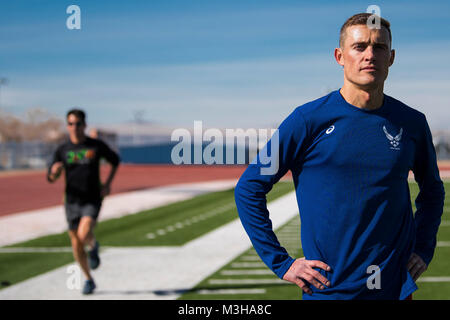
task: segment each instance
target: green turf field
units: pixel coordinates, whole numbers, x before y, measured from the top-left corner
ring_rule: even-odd
[[[213,230],[237,218],[237,212],[234,202],[234,189],[202,195],[186,200],[119,218],[103,221],[98,224],[95,231],[96,236],[102,247],[110,246],[123,247],[150,246],[180,246]],[[55,252],[36,253],[32,252],[0,252],[0,289],[36,275],[56,268],[72,262],[72,255],[68,252]],[[61,248],[65,251],[70,247],[69,235],[65,232],[35,239],[5,247],[6,248]],[[281,182],[276,185],[267,196],[269,202],[293,190],[293,183]]]
[[[116,219],[100,222],[96,230],[96,235],[102,246],[126,247],[147,246],[180,246],[213,230],[237,218],[237,213],[234,204],[233,189],[202,195],[191,199]],[[200,282],[196,287],[182,295],[181,299],[301,299],[300,289],[293,285],[278,279],[261,261],[252,248],[251,248]],[[66,251],[70,245],[66,232],[36,239],[7,247],[12,249],[29,248],[53,248],[56,252],[14,252],[0,251],[0,289],[53,269],[74,262],[71,253]],[[429,268],[421,278],[430,281],[442,281],[447,276],[446,282],[418,282],[419,289],[414,295],[414,299],[450,299],[450,214],[450,184],[448,180],[445,184],[446,196],[444,212],[438,235],[438,244],[434,259]],[[299,217],[296,217],[275,231],[280,241],[293,257],[301,257]],[[292,182],[277,183],[267,197],[269,202],[293,190]],[[419,187],[414,183],[410,183],[412,201],[416,197]]]

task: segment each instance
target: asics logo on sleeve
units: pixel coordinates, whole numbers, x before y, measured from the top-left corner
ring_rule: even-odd
[[[329,134],[333,132],[335,128],[335,126],[333,125],[331,126],[326,130],[326,134]]]

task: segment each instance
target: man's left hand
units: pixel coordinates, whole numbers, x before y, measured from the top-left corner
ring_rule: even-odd
[[[420,256],[414,253],[413,252],[411,256],[409,259],[407,266],[407,268],[410,274],[414,281],[416,281],[420,276],[427,268],[426,264]]]

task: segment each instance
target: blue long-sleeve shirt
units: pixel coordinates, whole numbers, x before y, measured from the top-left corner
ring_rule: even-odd
[[[412,252],[419,254],[427,264],[431,261],[436,244],[436,236],[443,210],[444,190],[437,166],[432,138],[425,116],[421,113],[385,94],[381,108],[369,111],[348,104],[338,90],[321,98],[298,107],[283,121],[276,133],[263,150],[277,165],[278,170],[263,172],[269,165],[266,157],[262,160],[261,152],[243,173],[235,189],[235,199],[241,221],[261,259],[281,279],[294,261],[279,243],[273,231],[266,204],[266,195],[272,187],[288,170],[292,171],[301,221],[301,238],[303,251],[306,259],[323,261],[332,268],[329,272],[318,269],[332,284],[321,291],[310,285],[313,295],[303,294],[303,299],[404,299],[418,288],[405,267]],[[413,215],[407,178],[411,169],[420,188],[416,202],[417,212]],[[366,285],[373,274],[369,266],[379,267],[380,288]]]

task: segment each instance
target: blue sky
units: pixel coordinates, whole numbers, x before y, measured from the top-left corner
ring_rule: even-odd
[[[432,129],[450,129],[450,59],[450,3],[446,1],[280,1],[250,0],[118,1],[30,1],[0,1],[0,76],[10,80],[0,91],[0,108],[21,116],[29,108],[43,108],[62,118],[70,107],[78,106],[87,110],[90,124],[112,124],[132,121],[134,112],[142,110],[146,120],[166,125],[193,127],[193,120],[202,120],[205,127],[257,127],[278,125],[295,107],[342,86],[342,69],[334,62],[333,51],[337,45],[339,29],[346,18],[357,12],[365,12],[369,4],[380,6],[382,16],[391,21],[396,58],[384,91],[425,113]],[[76,3],[81,9],[81,30],[67,30],[66,25],[66,7]]]

